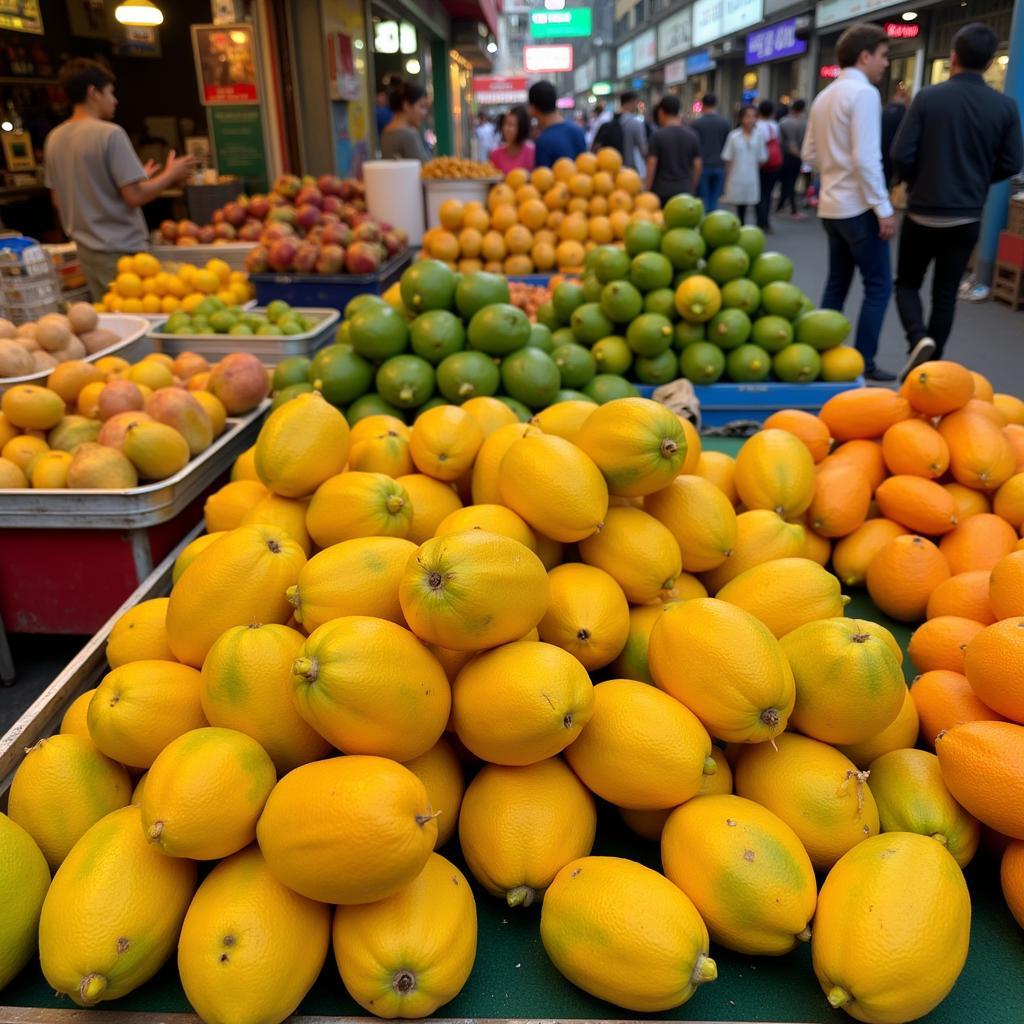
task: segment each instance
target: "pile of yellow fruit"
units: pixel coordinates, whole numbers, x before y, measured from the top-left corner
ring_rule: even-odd
[[[189,264],[164,264],[147,251],[120,258],[117,265],[117,275],[100,301],[94,305],[98,311],[129,313],[170,314],[180,310],[190,314],[207,295],[214,295],[230,306],[243,304],[253,298],[254,290],[245,272],[232,269],[223,259],[211,258],[203,268]]]
[[[452,157],[437,157],[424,164],[421,175],[425,179],[494,179],[502,176],[500,171],[488,160],[483,162],[464,158]]]
[[[919,726],[895,638],[878,623],[844,617],[845,599],[799,520],[815,495],[812,458],[797,434],[767,429],[735,458],[704,451],[692,426],[649,399],[558,403],[524,424],[493,397],[429,409],[410,427],[387,415],[368,416],[353,425],[314,391],[279,406],[205,510],[209,531],[179,554],[171,593],[126,611],[108,638],[109,674],[70,706],[59,733],[28,751],[10,787],[9,819],[0,816],[0,862],[18,875],[4,985],[38,950],[47,984],[82,1006],[119,998],[148,981],[174,953],[185,994],[205,1022],[281,1022],[298,1007],[332,950],[344,987],[365,1010],[382,1017],[427,1017],[456,996],[473,970],[477,942],[476,897],[461,870],[435,850],[456,839],[480,891],[514,909],[540,903],[539,936],[555,968],[582,990],[632,1011],[658,1014],[683,1004],[718,974],[709,943],[749,956],[781,956],[808,941],[823,1001],[862,1020],[905,1022],[928,1013],[951,991],[969,952],[971,901],[961,869],[977,850],[982,821],[1005,834],[1004,891],[1024,924],[1024,756],[999,771],[999,799],[953,720],[936,755],[914,750]],[[662,873],[623,857],[594,856],[598,797],[619,809],[629,828],[660,844]],[[1024,725],[994,722],[1009,750]],[[197,888],[196,861],[220,861]],[[460,747],[478,769],[466,786]]]
[[[485,271],[521,275],[558,270],[581,274],[586,253],[598,245],[621,242],[631,221],[646,220],[662,224],[659,198],[653,193],[644,191],[641,177],[634,169],[622,167],[622,156],[615,150],[607,147],[595,154],[583,153],[574,160],[561,157],[551,168],[539,167],[530,172],[518,168],[510,172],[503,183],[492,186],[486,205],[448,200],[439,208],[440,225],[432,227],[424,234],[422,255],[442,260],[461,272]]]

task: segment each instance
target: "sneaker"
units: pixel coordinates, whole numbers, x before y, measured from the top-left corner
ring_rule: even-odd
[[[876,365],[867,368],[864,373],[865,379],[876,383],[889,383],[897,381],[896,375],[880,368]]]
[[[908,355],[907,361],[901,370],[899,376],[899,381],[902,383],[913,369],[931,358],[936,350],[936,343],[931,337],[922,337],[912,348]]]

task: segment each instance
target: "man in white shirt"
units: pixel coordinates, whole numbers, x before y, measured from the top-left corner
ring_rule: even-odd
[[[477,159],[482,162],[488,161],[491,153],[499,143],[500,139],[494,123],[485,110],[479,110],[477,116],[477,124],[474,132],[477,143]]]
[[[891,382],[897,377],[874,364],[880,332],[893,287],[889,243],[897,227],[885,180],[880,146],[881,124],[881,102],[877,87],[888,66],[888,38],[882,26],[859,22],[843,32],[836,46],[836,59],[842,70],[838,78],[813,101],[802,151],[803,160],[820,171],[821,187],[818,212],[829,239],[829,273],[821,306],[842,311],[855,270],[860,270],[865,293],[856,328],[856,346],[865,359],[865,378],[875,382]]]

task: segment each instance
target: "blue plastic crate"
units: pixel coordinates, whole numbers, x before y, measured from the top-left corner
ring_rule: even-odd
[[[552,273],[543,273],[539,274],[517,275],[508,275],[508,282],[524,283],[529,285],[545,287],[549,286],[551,279],[556,274]]]
[[[255,286],[258,305],[265,308],[273,300],[283,300],[295,307],[331,308],[342,311],[350,300],[360,294],[382,294],[397,281],[412,259],[412,250],[406,250],[384,263],[376,274],[360,275],[332,275],[257,273],[249,276]]]
[[[829,398],[844,391],[865,386],[864,377],[851,382],[826,382],[792,383],[768,380],[756,383],[721,382],[693,388],[701,406],[702,425],[711,427],[724,425],[737,420],[751,420],[762,422],[773,413],[781,409],[794,408],[816,413]],[[649,398],[655,389],[651,386],[637,385],[642,395]]]

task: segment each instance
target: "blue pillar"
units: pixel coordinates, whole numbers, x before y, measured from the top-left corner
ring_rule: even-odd
[[[1004,181],[991,188],[984,208],[975,277],[975,282],[980,285],[991,286],[998,246],[999,234],[1006,225],[1010,188],[1009,181]],[[1024,113],[1024,14],[1021,3],[1015,3],[1012,16],[1009,45],[1009,61],[1006,74],[1004,92],[1016,101],[1019,109]]]

